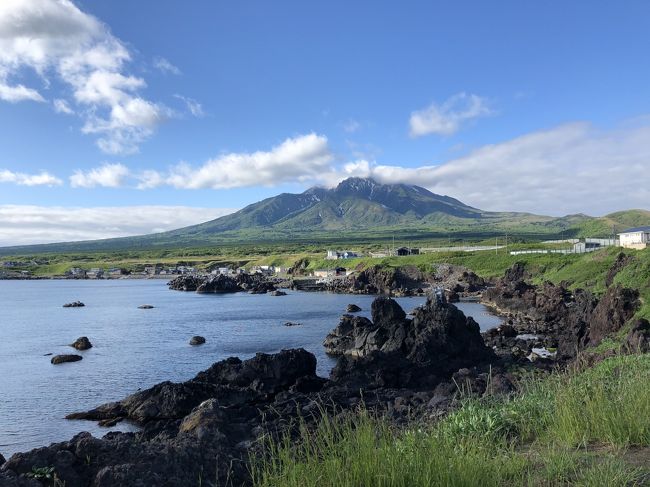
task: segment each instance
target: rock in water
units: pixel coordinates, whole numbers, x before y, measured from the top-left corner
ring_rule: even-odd
[[[286,296],[287,294],[286,292],[279,290],[275,290],[270,293],[271,296]]]
[[[302,326],[302,323],[292,322],[289,321],[284,323],[284,326],[290,327],[297,326]]]
[[[79,301],[75,301],[73,302],[64,304],[63,307],[66,308],[71,308],[84,307],[85,305],[83,302]]]
[[[153,305],[145,304],[138,306],[138,309],[153,309],[154,307]]]
[[[74,362],[82,360],[83,357],[79,355],[73,354],[64,354],[62,355],[56,355],[52,357],[51,362],[51,363],[56,365],[59,364],[70,362]]]
[[[69,346],[71,346],[76,349],[81,351],[90,349],[93,346],[87,337],[83,336],[84,337],[80,337],[76,340]]]
[[[349,313],[354,313],[359,312],[362,310],[358,305],[354,304],[348,304],[346,310]]]
[[[189,344],[194,346],[203,344],[207,341],[206,340],[204,337],[200,336],[194,336],[190,339]]]

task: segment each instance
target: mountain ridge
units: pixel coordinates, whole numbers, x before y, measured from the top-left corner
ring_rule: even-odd
[[[581,214],[552,217],[520,212],[490,212],[475,208],[447,195],[439,195],[419,186],[401,183],[382,184],[371,178],[355,178],[344,179],[335,188],[312,187],[300,193],[282,193],[251,204],[234,213],[203,223],[156,234],[98,240],[0,248],[0,253],[79,251],[201,246],[239,242],[248,243],[289,240],[329,241],[338,238],[345,240],[379,239],[400,232],[412,238],[446,238],[452,235],[487,237],[506,233],[513,234],[545,236],[577,236],[584,231],[591,236],[611,234],[611,227],[628,223],[650,224],[650,212],[645,210],[631,210],[596,218]]]

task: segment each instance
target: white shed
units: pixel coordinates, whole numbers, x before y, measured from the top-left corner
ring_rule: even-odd
[[[645,226],[643,227],[638,227],[629,229],[619,234],[620,240],[620,245],[625,248],[640,249],[645,249],[650,243],[650,226]]]

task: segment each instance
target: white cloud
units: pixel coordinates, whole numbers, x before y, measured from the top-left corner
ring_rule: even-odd
[[[111,164],[105,164],[98,168],[94,168],[88,171],[76,170],[70,178],[70,183],[73,188],[81,187],[84,188],[93,188],[98,186],[105,187],[116,188],[122,186],[125,180],[129,175],[129,169],[122,164],[116,163]]]
[[[162,72],[176,75],[180,75],[181,73],[180,69],[174,65],[166,59],[162,57],[156,57],[153,62],[153,66],[157,69]]]
[[[343,123],[343,128],[345,132],[350,133],[354,133],[358,131],[361,127],[361,124],[357,121],[353,119],[350,119]]]
[[[190,189],[211,188],[216,189],[263,185],[273,186],[288,182],[318,180],[322,173],[330,170],[330,162],[333,157],[328,146],[327,137],[311,134],[289,138],[269,151],[259,151],[251,153],[229,153],[210,160],[198,168],[182,163],[174,167],[166,174],[155,171],[149,171],[141,175],[139,188],[149,188],[166,184],[177,188]]]
[[[200,118],[204,116],[205,114],[203,110],[202,105],[197,101],[191,98],[186,97],[177,94],[173,96],[177,98],[184,102],[188,111],[195,117]]]
[[[4,170],[0,170],[0,183],[11,183],[23,186],[57,186],[63,184],[62,180],[44,171],[37,174],[29,174]]]
[[[0,205],[0,246],[20,245],[67,241],[87,240],[137,235],[170,230],[211,220],[236,210],[227,208],[201,208],[177,206],[140,206],[87,208],[73,207],[52,207],[9,205]]]
[[[467,155],[436,166],[408,167],[381,165],[363,160],[348,164],[323,178],[331,184],[349,176],[372,177],[382,182],[402,182],[423,186],[437,193],[453,196],[468,204],[482,209],[500,211],[526,211],[539,214],[562,215],[576,213],[599,215],[630,208],[650,208],[650,124],[600,132],[587,123],[571,123],[543,131],[534,132],[505,142],[484,146]]]
[[[44,102],[46,100],[36,90],[28,88],[22,85],[9,86],[3,83],[0,77],[0,99],[8,102],[15,103],[28,100],[40,102]]]
[[[46,101],[36,88],[11,83],[11,79],[20,76],[25,69],[32,69],[48,85],[50,76],[54,74],[72,89],[72,98],[81,109],[77,111],[86,118],[83,132],[101,135],[97,143],[102,150],[111,153],[135,153],[140,143],[152,134],[158,124],[167,118],[168,110],[160,104],[143,99],[136,93],[146,87],[145,80],[124,73],[125,66],[131,59],[131,55],[124,43],[112,35],[107,26],[94,17],[83,12],[70,0],[1,0],[0,5],[0,99],[12,102],[25,100]],[[62,113],[69,113],[62,103],[71,111],[68,100],[59,99],[58,108],[55,100],[55,109]]]
[[[460,93],[451,97],[441,104],[432,103],[431,105],[424,109],[412,112],[409,120],[410,128],[410,133],[412,137],[418,137],[430,134],[451,135],[455,133],[460,129],[462,124],[473,119],[490,115],[492,111],[489,107],[486,99],[474,94]]]
[[[68,103],[63,99],[55,99],[54,101],[53,99],[53,104],[54,108],[57,113],[70,114],[68,115],[74,114],[74,112],[70,107]]]

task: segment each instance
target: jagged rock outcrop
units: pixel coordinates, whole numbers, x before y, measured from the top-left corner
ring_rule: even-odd
[[[196,289],[196,293],[227,293],[240,292],[242,289],[236,280],[230,276],[222,275],[217,275],[215,276],[207,276],[204,280]]]
[[[599,299],[587,291],[579,289],[572,291],[568,289],[564,283],[558,285],[548,282],[538,285],[532,285],[523,280],[527,276],[523,264],[518,263],[506,271],[503,278],[497,281],[496,285],[483,293],[483,301],[487,304],[495,307],[502,313],[508,316],[508,323],[521,335],[534,337],[530,339],[522,340],[515,337],[506,337],[493,330],[485,334],[488,345],[500,348],[523,349],[526,355],[534,346],[557,347],[557,358],[564,360],[572,359],[582,349],[599,344],[604,337],[619,330],[634,314],[639,305],[638,292],[618,286],[610,286]]]
[[[634,257],[621,252],[617,255],[617,257],[615,261],[608,271],[605,281],[606,286],[608,287],[612,285],[617,274],[624,268],[629,264],[634,261]]]
[[[640,318],[634,322],[624,342],[624,345],[627,351],[631,353],[646,353],[650,352],[650,322],[644,318]]]
[[[620,330],[634,315],[640,304],[638,291],[618,286],[610,286],[601,298],[591,314],[589,321],[589,332],[588,341],[590,345],[597,345],[607,336]]]
[[[173,279],[167,283],[170,290],[174,290],[183,291],[189,292],[196,291],[199,286],[203,283],[205,279],[203,276],[191,275],[182,275]]]
[[[387,268],[377,265],[375,265],[360,272],[352,278],[351,286],[352,292],[361,292],[370,294],[393,293],[406,293],[426,286],[426,278],[422,272],[414,266],[406,266],[398,268]]]
[[[273,280],[261,274],[240,274],[233,276],[219,274],[217,275],[185,275],[179,276],[168,282],[168,286],[172,290],[187,291],[193,291],[206,294],[213,293],[232,293],[246,291],[253,294],[262,294],[276,290],[275,284]]]
[[[85,305],[83,302],[79,301],[75,301],[73,302],[67,303],[62,306],[65,308],[74,308],[85,307]]]
[[[462,294],[466,295],[476,293],[483,290],[486,285],[486,281],[475,273],[461,266],[449,264],[439,264],[436,269],[433,275],[433,281],[435,285],[443,288],[448,291],[450,296],[456,296]]]
[[[339,382],[351,382],[357,384],[370,384],[379,387],[424,387],[434,385],[460,368],[487,362],[493,358],[491,350],[486,347],[480,334],[479,325],[471,318],[467,318],[460,310],[436,296],[430,296],[425,305],[417,309],[412,319],[408,318],[398,303],[389,298],[379,297],[372,303],[372,321],[362,317],[343,316],[340,325],[327,336],[325,343],[328,353],[342,355],[332,373],[332,379]]]

